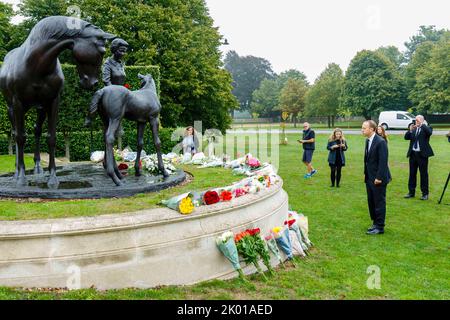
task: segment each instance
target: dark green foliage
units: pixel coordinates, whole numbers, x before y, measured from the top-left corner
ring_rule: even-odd
[[[92,151],[104,150],[104,139],[102,131],[96,131],[92,133],[92,145],[91,142],[91,133],[88,131],[81,131],[79,132],[73,132],[69,134],[70,142],[70,161],[89,161],[91,152]],[[176,145],[177,141],[171,141],[171,136],[174,129],[170,128],[160,128],[159,135],[161,140],[162,150],[163,153],[171,152],[172,148]],[[137,133],[135,128],[132,130],[126,130],[122,138],[124,146],[130,146],[132,150],[136,150],[137,138]],[[155,152],[151,131],[148,125],[144,136],[144,150],[149,154]],[[57,136],[56,156],[61,157],[65,156],[65,148],[64,135],[58,131]],[[0,135],[0,154],[6,154],[8,151],[8,135]],[[34,153],[34,139],[29,136],[25,149],[25,153]],[[48,152],[46,138],[44,135],[41,139],[41,152]]]

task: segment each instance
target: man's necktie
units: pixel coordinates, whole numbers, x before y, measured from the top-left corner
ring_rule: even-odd
[[[365,152],[366,157],[367,157],[369,150],[369,139],[366,139],[366,143]]]
[[[419,148],[418,147],[418,139],[420,132],[420,127],[416,129],[415,141],[413,147],[415,149]]]

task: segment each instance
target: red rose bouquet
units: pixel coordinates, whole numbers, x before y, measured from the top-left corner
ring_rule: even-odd
[[[214,204],[220,201],[220,198],[217,192],[215,191],[207,191],[203,196],[203,202],[207,205],[209,205]]]
[[[223,190],[220,194],[220,199],[223,201],[230,201],[232,198],[232,192],[225,190]]]

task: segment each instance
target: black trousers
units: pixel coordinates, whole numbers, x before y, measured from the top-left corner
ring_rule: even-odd
[[[374,224],[379,228],[384,228],[385,224],[386,210],[386,191],[387,185],[380,185],[376,186],[373,182],[367,182],[366,185],[367,194],[370,217]]]
[[[428,165],[428,157],[423,157],[417,152],[412,151],[409,158],[409,168],[410,166],[409,175],[409,179],[408,186],[410,194],[415,194],[415,191],[417,183],[417,171],[419,168],[420,174],[420,183],[421,191],[423,195],[428,195],[429,193]]]
[[[339,186],[341,178],[341,172],[342,166],[340,166],[330,165],[331,174],[330,177],[332,185],[334,186],[336,181],[336,185]]]

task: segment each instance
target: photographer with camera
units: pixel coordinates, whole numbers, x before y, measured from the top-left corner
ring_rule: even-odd
[[[429,191],[428,170],[428,158],[434,155],[433,151],[429,143],[430,137],[432,134],[433,129],[424,123],[424,118],[422,115],[418,115],[410,126],[404,137],[406,140],[410,140],[409,148],[406,156],[409,157],[409,180],[408,184],[409,192],[404,198],[411,198],[415,196],[415,191],[417,180],[417,171],[419,168],[420,174],[420,184],[422,195],[421,200],[428,200]]]

